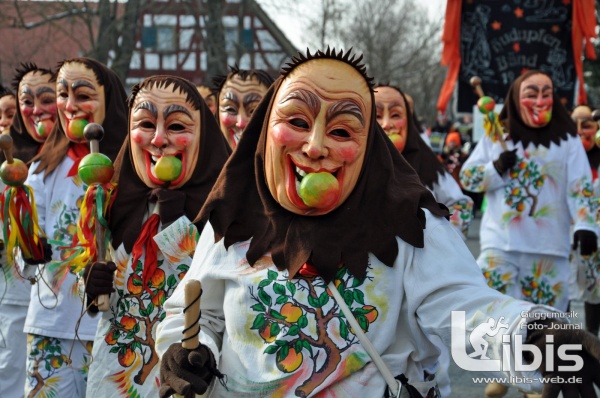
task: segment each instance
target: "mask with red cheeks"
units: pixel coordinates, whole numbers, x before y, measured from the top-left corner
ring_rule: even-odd
[[[266,92],[268,88],[259,81],[256,77],[248,77],[245,81],[238,75],[233,75],[227,79],[219,93],[219,99],[218,114],[221,130],[231,147],[235,149],[244,129],[246,126],[252,114]]]
[[[377,121],[398,150],[402,152],[405,146],[407,138],[407,109],[406,102],[398,90],[387,86],[379,86],[375,92],[375,101],[377,113]]]
[[[571,115],[572,119],[577,125],[577,130],[586,152],[591,150],[593,148],[595,135],[599,127],[598,123],[593,118],[591,109],[586,106],[578,106],[573,111]]]
[[[186,183],[191,177],[196,166],[200,147],[200,111],[195,109],[186,99],[186,93],[180,90],[174,90],[172,85],[161,87],[155,86],[142,88],[137,94],[130,110],[130,133],[132,158],[137,175],[150,188],[164,187],[168,180],[168,189],[177,189]]]
[[[320,215],[328,213],[340,206],[353,191],[362,169],[367,143],[372,104],[371,93],[367,83],[359,72],[351,66],[341,61],[330,59],[315,59],[298,66],[284,80],[275,96],[268,122],[265,155],[265,174],[268,187],[275,200],[284,208],[293,213],[305,215]]]
[[[55,83],[49,81],[52,76],[38,71],[33,71],[24,75],[19,83],[18,90],[18,101],[21,114],[27,133],[37,142],[43,143],[52,129],[57,120],[57,111]]]
[[[93,71],[84,64],[79,62],[71,62],[63,64],[57,75],[56,89],[58,114],[59,120],[64,131],[69,140],[78,143],[85,142],[83,135],[83,130],[86,125],[93,122],[94,123],[103,124],[105,117],[105,96],[104,87],[99,84]]]
[[[10,128],[12,124],[16,111],[16,102],[15,97],[11,94],[0,97],[0,133],[9,133]]]
[[[539,128],[545,126],[550,122],[552,114],[553,98],[553,87],[551,79],[547,76],[543,74],[534,74],[522,81],[519,90],[520,112],[521,118],[526,125],[533,128]]]

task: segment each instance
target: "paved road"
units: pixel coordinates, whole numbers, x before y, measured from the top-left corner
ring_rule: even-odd
[[[478,377],[480,375],[465,371],[459,368],[450,359],[450,375],[452,390],[451,397],[468,398],[484,398],[484,393],[485,385],[481,384],[474,384],[471,377]],[[479,255],[479,234],[480,216],[477,216],[471,226],[466,244],[471,251],[475,258]],[[523,394],[519,392],[516,388],[510,388],[508,393],[504,398],[522,398]],[[572,309],[580,314],[578,318],[583,320],[583,305],[579,301],[572,304]],[[596,391],[600,394],[600,389]]]

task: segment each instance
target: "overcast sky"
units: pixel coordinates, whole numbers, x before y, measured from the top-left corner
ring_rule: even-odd
[[[275,21],[279,27],[293,44],[299,49],[306,49],[307,45],[302,32],[306,30],[307,21],[301,16],[303,14],[310,15],[310,10],[318,7],[320,0],[300,0],[297,4],[301,15],[299,15],[289,12],[279,10],[274,4],[278,3],[271,0],[256,0],[263,8]],[[446,4],[446,0],[420,0],[419,3],[428,7],[431,16],[436,20],[444,16]],[[355,1],[362,1],[360,0],[352,0]]]

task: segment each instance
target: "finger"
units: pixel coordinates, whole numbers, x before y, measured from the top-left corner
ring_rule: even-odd
[[[162,384],[159,391],[159,397],[162,398],[167,398],[171,396],[177,392],[172,388],[172,387],[167,384]]]
[[[558,398],[560,391],[560,386],[555,384],[546,383],[544,386],[542,393],[542,398]]]
[[[192,385],[187,381],[181,378],[173,372],[168,372],[165,378],[165,383],[161,388],[161,392],[163,387],[166,386],[171,392],[171,394],[176,393],[176,394],[185,395],[192,389]]]

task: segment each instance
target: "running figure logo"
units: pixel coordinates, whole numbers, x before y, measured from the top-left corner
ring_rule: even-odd
[[[477,357],[481,359],[490,359],[487,355],[487,351],[489,343],[484,339],[485,335],[492,337],[496,335],[502,329],[508,329],[508,324],[502,322],[504,317],[500,318],[497,323],[494,319],[490,317],[487,322],[479,325],[472,331],[469,337],[470,342],[475,351],[468,356],[472,358]]]

